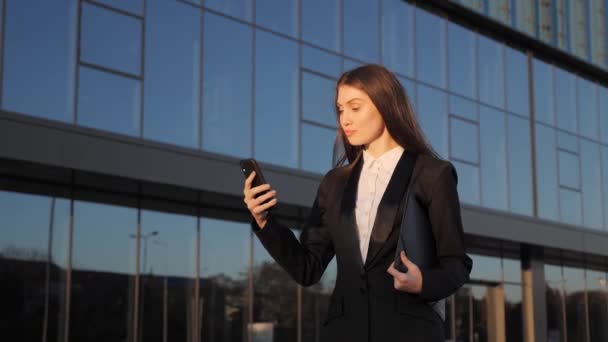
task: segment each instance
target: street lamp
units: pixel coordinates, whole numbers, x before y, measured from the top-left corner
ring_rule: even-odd
[[[147,252],[147,241],[149,237],[155,236],[159,234],[156,230],[146,234],[139,234],[141,233],[135,234],[130,234],[131,239],[132,238],[139,239],[139,238],[143,239],[144,243],[143,267],[143,271],[142,274],[146,272]]]

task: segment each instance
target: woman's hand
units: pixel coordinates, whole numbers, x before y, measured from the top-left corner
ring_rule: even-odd
[[[265,184],[251,188],[251,184],[256,175],[254,170],[245,181],[244,188],[244,201],[251,214],[260,228],[264,228],[267,222],[266,214],[268,209],[276,205],[277,201],[276,197],[276,191],[271,189],[269,184]],[[256,198],[256,195],[268,190],[267,193]],[[263,203],[270,199],[270,201],[264,204]]]
[[[401,291],[417,294],[421,292],[422,288],[422,281],[423,281],[421,272],[417,265],[410,261],[407,257],[403,251],[402,251],[400,255],[401,260],[403,264],[407,267],[408,271],[407,273],[403,273],[397,270],[394,266],[394,261],[390,266],[387,271],[387,272],[393,276],[394,280],[394,288]]]

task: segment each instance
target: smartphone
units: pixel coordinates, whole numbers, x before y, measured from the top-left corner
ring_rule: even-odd
[[[240,160],[241,169],[246,179],[254,170],[256,174],[252,182],[252,188],[257,186],[262,185],[267,183],[264,177],[261,169],[255,159],[248,159]],[[268,190],[262,192],[256,196],[256,198],[268,192]],[[268,203],[267,201],[262,204]]]

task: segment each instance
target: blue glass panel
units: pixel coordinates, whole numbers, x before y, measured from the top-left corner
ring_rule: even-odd
[[[584,79],[577,77],[578,95],[578,107],[580,130],[580,134],[584,136],[595,140],[599,139],[599,126],[597,88],[596,84]]]
[[[146,76],[144,80],[144,123],[143,132],[144,138],[191,147],[198,147],[200,123],[199,119],[200,105],[200,50],[201,46],[200,27],[200,12],[192,7],[176,1],[154,1],[147,4],[146,31],[146,49],[145,64]]]
[[[608,144],[608,89],[604,87],[600,86],[599,89],[599,108],[600,134],[600,140],[604,143]]]
[[[581,196],[580,192],[567,189],[564,188],[560,188],[560,200],[561,222],[574,225],[582,225],[581,204]]]
[[[308,0],[301,3],[302,33],[302,39],[319,46],[334,51],[340,51],[340,31],[341,27],[340,16],[340,1],[336,0]]]
[[[302,72],[302,106],[303,118],[309,120],[322,124],[330,126],[337,127],[337,121],[334,108],[335,94],[335,81],[330,79],[324,78],[310,73]]]
[[[351,0],[343,7],[344,29],[343,27],[344,41],[344,54],[357,59],[373,63],[377,63],[379,59],[379,41],[378,22],[379,18],[378,11],[378,0]]]
[[[576,84],[574,75],[561,69],[557,68],[555,70],[555,81],[556,111],[557,127],[567,130],[573,133],[577,133],[577,118],[576,95]]]
[[[139,15],[143,15],[143,0],[131,0],[127,1],[123,0],[94,0],[95,2],[109,6],[118,9],[134,14]],[[151,4],[149,2],[147,5]]]
[[[6,16],[4,38],[3,84],[2,105],[3,109],[40,117],[67,122],[73,121],[75,83],[77,19],[77,3],[69,0],[63,0],[43,2],[30,0],[6,1]]]
[[[483,102],[500,108],[504,108],[505,102],[504,74],[503,57],[503,46],[495,41],[480,35],[478,38],[478,48],[479,96],[479,100]]]
[[[470,256],[476,266],[476,270],[471,270],[470,278],[473,279],[495,281],[502,282],[502,271],[501,262],[500,258],[490,256],[486,256],[474,254],[471,254]]]
[[[357,68],[364,65],[364,63],[357,62],[350,59],[344,58],[343,59],[343,70],[344,72],[347,71]]]
[[[332,168],[332,157],[333,147],[336,136],[336,130],[329,129],[308,124],[302,124],[302,139],[301,143],[302,159],[302,169],[320,174],[324,174]]]
[[[479,149],[478,144],[479,134],[477,124],[466,121],[454,117],[450,117],[450,124],[451,129],[450,136],[450,158],[453,158],[472,163],[477,164],[479,163]]]
[[[559,171],[559,177],[560,185],[579,190],[580,188],[580,179],[579,160],[579,156],[575,154],[568,152],[562,151],[558,151]]]
[[[137,19],[83,2],[82,9],[80,47],[82,61],[94,64],[135,75],[141,75],[141,54],[142,22]]]
[[[296,37],[298,25],[297,6],[297,0],[256,0],[255,3],[256,9],[255,13],[256,19],[256,24],[278,32],[280,32],[293,37]]]
[[[463,98],[458,96],[451,95],[449,98],[450,104],[450,114],[456,115],[470,120],[476,121],[478,120],[477,115],[477,107],[476,103]]]
[[[473,99],[477,97],[477,84],[476,65],[477,67],[476,57],[475,34],[469,30],[461,26],[449,22],[448,27],[449,80],[449,86],[450,90],[464,96]]]
[[[205,7],[234,17],[248,21],[252,21],[253,4],[253,0],[204,0]]]
[[[578,154],[579,150],[578,145],[578,140],[577,136],[561,131],[557,131],[557,135],[558,147],[572,152],[576,154]]]
[[[405,93],[409,100],[411,105],[414,107],[414,110],[416,113],[415,108],[416,99],[415,88],[415,82],[408,79],[402,77],[398,77],[399,80],[404,89]]]
[[[416,67],[418,80],[433,85],[444,88],[446,87],[446,39],[445,20],[424,10],[416,8]]]
[[[253,151],[251,130],[252,124],[252,33],[249,27],[209,13],[205,13],[204,22],[203,77],[203,149],[239,157],[250,157]],[[216,32],[223,32],[219,36]]]
[[[606,229],[608,229],[608,147],[602,145],[601,150],[602,181],[603,187],[603,199],[604,227]]]
[[[582,196],[584,225],[596,229],[601,229],[603,225],[602,202],[602,196],[601,163],[597,161],[601,161],[600,146],[596,144],[585,139],[581,139],[581,152],[580,156],[581,164]]]
[[[457,170],[458,178],[458,182],[457,189],[460,201],[467,204],[478,205],[480,204],[479,178],[479,168],[473,165],[452,161],[453,164]]]
[[[79,67],[79,82],[77,124],[100,129],[133,136],[140,136],[141,81],[139,81],[85,67]]]
[[[557,183],[558,185],[557,172],[558,166],[557,162],[555,130],[540,124],[535,124],[536,134],[536,139],[535,143],[536,151],[536,173],[538,201],[538,217],[546,219],[559,220]]]
[[[447,95],[443,92],[430,87],[418,84],[417,89],[417,112],[420,125],[429,141],[438,154],[446,160],[448,156],[448,126],[447,103]]]
[[[545,123],[549,125],[555,125],[554,114],[555,110],[554,97],[554,75],[552,66],[534,58],[532,67],[533,69],[533,82],[534,98],[535,118],[537,121]]]
[[[255,90],[255,125],[254,157],[261,161],[296,168],[298,164],[299,123],[298,104],[299,87],[298,80],[298,50],[295,42],[261,31],[256,31],[256,67]]]
[[[529,121],[512,115],[507,115],[508,127],[508,147],[509,181],[510,207],[511,211],[519,214],[532,216],[532,168],[531,149]]]
[[[24,260],[37,261],[42,261],[46,260],[48,254],[49,224],[51,217],[51,198],[44,196],[40,196],[4,191],[0,191],[0,217],[2,217],[2,224],[0,244],[0,253],[3,257]]]
[[[303,45],[301,46],[302,52],[302,67],[306,68],[337,78],[341,75],[341,59],[337,56],[318,49]]]
[[[528,116],[529,112],[529,90],[528,67],[527,56],[521,52],[510,48],[506,48],[506,80],[507,110],[522,115]]]
[[[482,205],[490,208],[508,210],[508,205],[507,171],[506,152],[506,125],[505,114],[489,107],[481,106],[479,115],[480,131],[481,173]]]
[[[414,77],[414,11],[411,5],[403,1],[393,1],[382,1],[382,50],[383,64],[393,71],[405,76]]]

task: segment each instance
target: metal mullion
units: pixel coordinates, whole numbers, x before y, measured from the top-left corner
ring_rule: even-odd
[[[3,104],[3,93],[4,65],[5,40],[6,22],[7,15],[6,14],[6,1],[2,1],[1,6],[2,6],[1,10],[2,22],[0,36],[0,109]]]
[[[176,1],[179,3],[185,4],[197,9],[202,9],[203,7],[202,5],[198,5],[188,1],[184,0],[173,0]]]
[[[75,46],[76,44],[76,56],[74,68],[74,100],[72,118],[72,124],[77,125],[78,123],[78,107],[79,85],[79,75],[81,58],[80,49],[81,42],[82,20],[82,1],[78,1],[77,9],[77,13],[76,28],[77,32]]]
[[[479,122],[475,120],[459,115],[455,113],[448,112],[448,118],[450,119],[454,119],[469,123],[473,125],[479,126]]]
[[[90,0],[82,0],[80,1],[90,5],[93,6],[105,9],[122,15],[131,17],[137,19],[143,19],[143,15],[140,15],[136,14],[120,9],[112,7],[108,5]],[[144,14],[145,12],[145,0],[143,0],[144,2]]]
[[[200,261],[201,251],[201,240],[202,236],[201,231],[201,226],[202,214],[200,204],[201,202],[202,192],[199,191],[198,198],[197,218],[196,239],[197,244],[195,250],[196,257],[195,266],[194,293],[194,300],[195,302],[193,306],[194,315],[193,320],[194,324],[193,325],[194,332],[193,336],[195,341],[201,341],[199,322],[201,318],[199,315],[202,309],[200,306],[200,276],[201,278],[200,269],[201,265]]]
[[[71,297],[72,273],[73,242],[74,220],[74,184],[75,172],[73,169],[70,173],[70,216],[68,230],[68,249],[66,273],[64,299],[64,309],[65,315],[63,337],[64,342],[69,342],[70,313]]]
[[[147,11],[147,0],[143,0],[143,10],[144,16],[140,22],[141,27],[140,56],[140,95],[140,108],[139,112],[140,116],[139,120],[140,128],[139,136],[142,140],[144,137],[144,109],[145,101],[144,103],[145,91],[145,52],[146,30],[146,22],[145,15]]]
[[[99,65],[88,62],[82,61],[80,61],[80,66],[95,70],[100,71],[122,77],[137,81],[142,81],[144,77],[113,69]],[[143,55],[142,53],[142,57],[143,59]]]
[[[198,149],[203,149],[204,114],[204,88],[203,84],[204,78],[204,55],[205,49],[204,45],[205,41],[204,37],[205,29],[204,31],[205,19],[205,11],[199,9],[200,19],[199,23],[200,25],[200,41],[199,60],[197,61],[199,64],[199,102],[199,110],[198,117],[199,121],[198,126],[198,139],[197,143]]]
[[[49,304],[50,282],[50,278],[52,258],[52,243],[54,232],[54,218],[56,197],[54,195],[51,199],[50,207],[49,230],[49,234],[47,246],[47,260],[45,270],[45,276],[44,309],[43,318],[42,337],[42,341],[45,342],[47,341],[49,312]]]
[[[136,251],[135,249],[136,257],[135,259],[136,263],[134,285],[134,287],[132,295],[134,296],[133,301],[134,305],[133,310],[133,315],[132,319],[133,325],[133,341],[139,341],[139,308],[140,286],[141,282],[140,267],[141,260],[140,262],[141,244],[140,245],[141,236],[141,215],[142,207],[141,203],[142,185],[139,181],[137,185],[138,189],[137,208],[137,219],[135,237],[136,235]]]
[[[334,77],[330,76],[318,71],[305,67],[301,67],[300,69],[304,72],[309,73],[322,78],[336,82],[338,80]]]
[[[338,128],[336,127],[325,124],[316,122],[316,121],[311,120],[302,118],[301,121],[304,123],[322,128],[331,130],[335,130]]]
[[[455,157],[450,159],[453,161],[459,163],[468,165],[474,167],[479,168],[479,164],[477,164],[473,162],[465,160]]]

